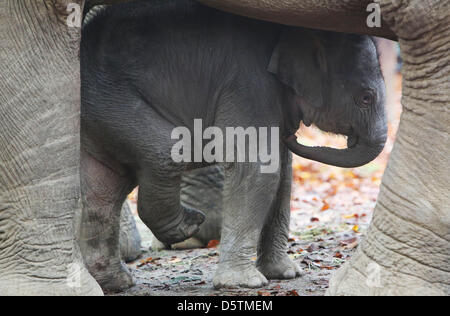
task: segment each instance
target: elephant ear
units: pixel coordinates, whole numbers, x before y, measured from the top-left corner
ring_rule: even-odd
[[[290,30],[284,30],[276,47],[275,48],[268,67],[268,71],[276,76],[284,84],[290,87],[310,105],[316,107],[321,107],[325,104],[326,80],[328,73],[328,68],[326,54],[323,39],[313,31],[294,29]]]

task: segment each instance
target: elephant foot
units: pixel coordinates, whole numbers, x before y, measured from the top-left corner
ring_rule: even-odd
[[[103,292],[101,288],[94,278],[89,273],[83,265],[79,264],[71,264],[67,269],[67,273],[63,276],[55,276],[54,279],[49,277],[48,273],[44,276],[40,277],[36,276],[14,275],[14,277],[4,279],[0,275],[0,296],[103,296]],[[59,270],[57,267],[55,270]]]
[[[142,253],[141,246],[141,237],[138,230],[128,202],[125,202],[122,209],[120,227],[120,250],[121,256],[124,261],[128,263],[133,261],[140,257]]]
[[[194,237],[180,243],[175,244],[170,247],[174,250],[185,250],[201,248],[205,247],[205,244],[198,239]]]
[[[287,279],[293,279],[301,275],[301,270],[299,266],[294,262],[286,255],[282,259],[269,263],[262,263],[258,264],[258,270],[268,279],[276,279],[280,280]]]
[[[201,248],[205,247],[206,245],[201,241],[195,237],[193,237],[182,242],[171,245],[167,245],[158,240],[155,236],[153,236],[151,245],[151,249],[155,251],[159,251],[168,249],[177,250],[185,250]]]
[[[119,269],[114,272],[109,273],[105,275],[104,273],[100,279],[96,279],[99,281],[100,285],[105,292],[110,293],[116,293],[123,292],[127,290],[135,285],[135,283],[131,274],[127,267],[122,263]]]
[[[170,245],[182,242],[188,239],[197,233],[200,229],[200,225],[204,222],[205,218],[205,214],[197,210],[189,208],[182,207],[182,215],[180,220],[175,225],[171,225],[168,229],[167,227],[163,232],[154,232],[155,235],[162,243]]]
[[[253,266],[246,267],[243,271],[242,267],[238,268],[234,268],[227,266],[219,265],[215,276],[213,280],[213,284],[216,289],[225,288],[237,288],[241,287],[246,288],[259,288],[265,286],[269,283],[266,277],[259,271]]]
[[[151,244],[151,249],[154,251],[160,251],[170,249],[170,245],[167,245],[158,240],[153,234]]]
[[[423,278],[414,276],[409,273],[403,273],[397,269],[384,267],[369,258],[359,249],[350,262],[348,262],[331,277],[329,288],[326,295],[331,296],[448,296],[450,293],[450,288],[447,284],[426,282]]]

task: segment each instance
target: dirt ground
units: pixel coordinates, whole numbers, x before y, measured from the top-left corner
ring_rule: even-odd
[[[373,172],[369,171],[376,167],[372,166],[367,170],[349,171],[344,173],[340,170],[308,162],[303,166],[296,160],[294,167],[294,187],[291,208],[291,233],[288,253],[294,261],[298,263],[304,272],[299,279],[283,281],[271,281],[267,287],[260,289],[215,290],[212,285],[212,278],[217,265],[219,256],[217,242],[211,242],[210,248],[181,251],[166,250],[162,251],[151,251],[152,234],[137,217],[139,229],[143,238],[144,254],[139,260],[129,265],[137,283],[135,287],[119,295],[140,296],[146,295],[159,296],[184,295],[191,296],[277,296],[316,296],[325,294],[331,274],[350,258],[362,239],[370,221],[378,192],[379,179],[375,174],[382,171],[378,168]]]
[[[271,281],[267,287],[260,289],[215,290],[212,285],[212,278],[217,265],[219,256],[217,242],[211,241],[211,248],[183,251],[151,251],[152,234],[141,221],[137,219],[143,242],[144,253],[140,259],[129,266],[138,284],[120,296],[171,296],[175,295],[190,296],[221,296],[225,295],[238,296],[319,296],[325,294],[332,273],[350,259],[360,243],[369,225],[376,202],[383,173],[394,142],[401,111],[400,100],[401,92],[400,87],[401,79],[398,75],[395,79],[395,95],[391,97],[389,125],[389,139],[384,152],[372,164],[356,169],[341,169],[294,157],[294,178],[291,209],[291,234],[288,253],[294,261],[300,265],[304,273],[299,279],[283,281]],[[327,135],[313,128],[303,128],[298,132],[304,144],[326,145],[336,147],[345,147],[345,139]],[[136,212],[137,191],[128,197]]]
[[[325,228],[310,229],[307,234],[290,239],[289,255],[303,268],[303,275],[299,279],[284,281],[271,281],[267,287],[260,289],[251,289],[215,290],[212,285],[212,278],[218,262],[218,252],[217,248],[191,250],[187,251],[149,251],[144,254],[143,259],[129,265],[138,285],[119,295],[131,296],[161,295],[168,296],[176,295],[187,296],[275,296],[279,295],[286,296],[309,296],[324,295],[331,273],[342,265],[355,249],[361,236],[353,232],[332,232]]]

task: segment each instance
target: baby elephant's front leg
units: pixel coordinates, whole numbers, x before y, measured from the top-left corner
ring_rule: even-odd
[[[281,150],[281,161],[280,184],[278,190],[276,199],[268,216],[259,242],[257,268],[269,279],[292,279],[301,275],[300,267],[294,262],[290,258],[287,253],[288,247],[289,228],[290,220],[290,209],[292,174],[292,163],[291,154],[285,150]]]
[[[257,255],[257,245],[267,216],[275,197],[280,178],[279,173],[269,174],[262,174],[257,164],[238,164],[226,168],[225,173],[224,204],[222,237],[220,249],[220,262],[213,283],[216,288],[233,288],[240,287],[257,288],[268,284],[267,278],[256,268],[255,263]]]
[[[156,238],[165,244],[173,244],[181,242],[195,235],[199,231],[200,225],[205,221],[205,216],[201,211],[181,205],[180,198],[180,191],[181,175],[172,176],[163,179],[151,176],[147,177],[140,183],[139,196],[139,215],[145,224],[149,227]]]

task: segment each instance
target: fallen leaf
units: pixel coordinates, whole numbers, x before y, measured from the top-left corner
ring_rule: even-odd
[[[340,243],[342,247],[342,249],[346,250],[350,250],[357,247],[359,243],[358,238],[355,237],[350,239],[342,241]]]
[[[220,243],[220,241],[216,240],[212,240],[208,243],[207,248],[216,248]]]
[[[258,292],[258,296],[271,296],[271,293],[270,292],[262,291],[258,291],[257,294]]]
[[[343,248],[344,250],[348,250],[356,248],[359,244],[358,241],[355,241],[355,242],[344,246]]]
[[[334,257],[337,258],[342,259],[343,257],[342,253],[338,252],[334,254]]]
[[[288,296],[299,296],[298,292],[296,290],[292,290],[288,292],[285,294]]]
[[[162,258],[153,258],[151,257],[144,260],[141,260],[139,265],[137,265],[138,268],[148,264],[151,263],[157,263],[155,262],[159,260]]]
[[[358,178],[358,174],[357,176],[354,172],[350,171],[348,171],[344,173],[344,176],[348,178],[355,179],[353,178]]]
[[[358,240],[357,239],[355,236],[354,238],[353,238],[339,242],[343,245],[348,245],[353,243]]]
[[[321,211],[325,211],[329,209],[330,209],[330,205],[325,201],[323,201],[324,204],[322,208],[321,207]]]

